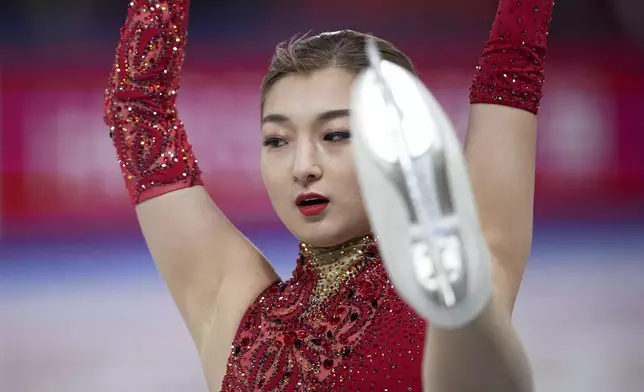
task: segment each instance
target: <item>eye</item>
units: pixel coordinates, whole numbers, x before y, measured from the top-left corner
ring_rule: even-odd
[[[264,139],[263,144],[264,147],[275,148],[277,148],[282,146],[287,143],[286,142],[286,141],[280,138],[274,137],[268,137]]]
[[[324,137],[325,142],[326,141],[337,142],[346,140],[351,138],[351,133],[348,131],[335,131],[333,132],[327,133]]]

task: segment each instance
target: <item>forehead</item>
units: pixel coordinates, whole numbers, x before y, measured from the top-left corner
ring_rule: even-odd
[[[295,74],[287,76],[277,82],[266,96],[264,108],[264,115],[271,114],[282,114],[294,121],[306,121],[325,111],[349,108],[351,89],[355,76],[347,71],[339,69],[327,69],[308,74]]]

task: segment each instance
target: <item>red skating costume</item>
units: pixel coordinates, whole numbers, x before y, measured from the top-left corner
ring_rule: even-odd
[[[316,249],[302,244],[292,279],[270,286],[246,312],[234,340],[222,390],[228,392],[265,391],[420,391],[422,387],[421,365],[427,324],[402,301],[392,287],[379,257],[375,240],[370,235],[331,249]],[[186,41],[189,0],[138,0],[131,3],[116,52],[114,69],[106,93],[105,119],[112,135],[127,188],[133,204],[174,190],[201,184],[200,172],[175,106]],[[506,105],[537,113],[543,81],[543,64],[553,4],[550,0],[501,0],[491,34],[477,68],[470,94],[471,102]]]

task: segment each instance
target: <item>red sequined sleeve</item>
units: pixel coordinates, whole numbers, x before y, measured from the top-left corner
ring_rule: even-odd
[[[120,41],[116,49],[114,65],[105,96],[105,122],[109,127],[132,204],[175,190],[201,184],[200,171],[187,138],[183,124],[179,121],[176,106],[176,100],[187,35],[189,0],[136,0],[130,2],[126,21],[120,32]]]
[[[546,52],[548,31],[554,6],[554,0],[499,0],[497,12],[490,35],[478,64],[470,92],[470,103],[491,103],[519,108],[537,114],[540,104],[544,79],[544,63]]]

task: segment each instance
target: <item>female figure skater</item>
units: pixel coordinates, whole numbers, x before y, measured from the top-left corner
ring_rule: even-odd
[[[302,244],[292,279],[282,283],[267,260],[221,213],[202,186],[200,172],[175,105],[186,41],[189,0],[132,0],[129,7],[106,96],[106,118],[128,190],[149,247],[198,348],[210,389],[228,391],[523,391],[532,391],[531,369],[510,320],[531,244],[536,115],[541,97],[546,40],[553,6],[552,0],[500,0],[492,31],[480,60],[470,92],[471,112],[464,159],[449,124],[429,92],[414,78],[411,61],[387,41],[348,30],[292,40],[278,46],[261,88],[262,134],[261,172],[270,198],[279,217]]]

